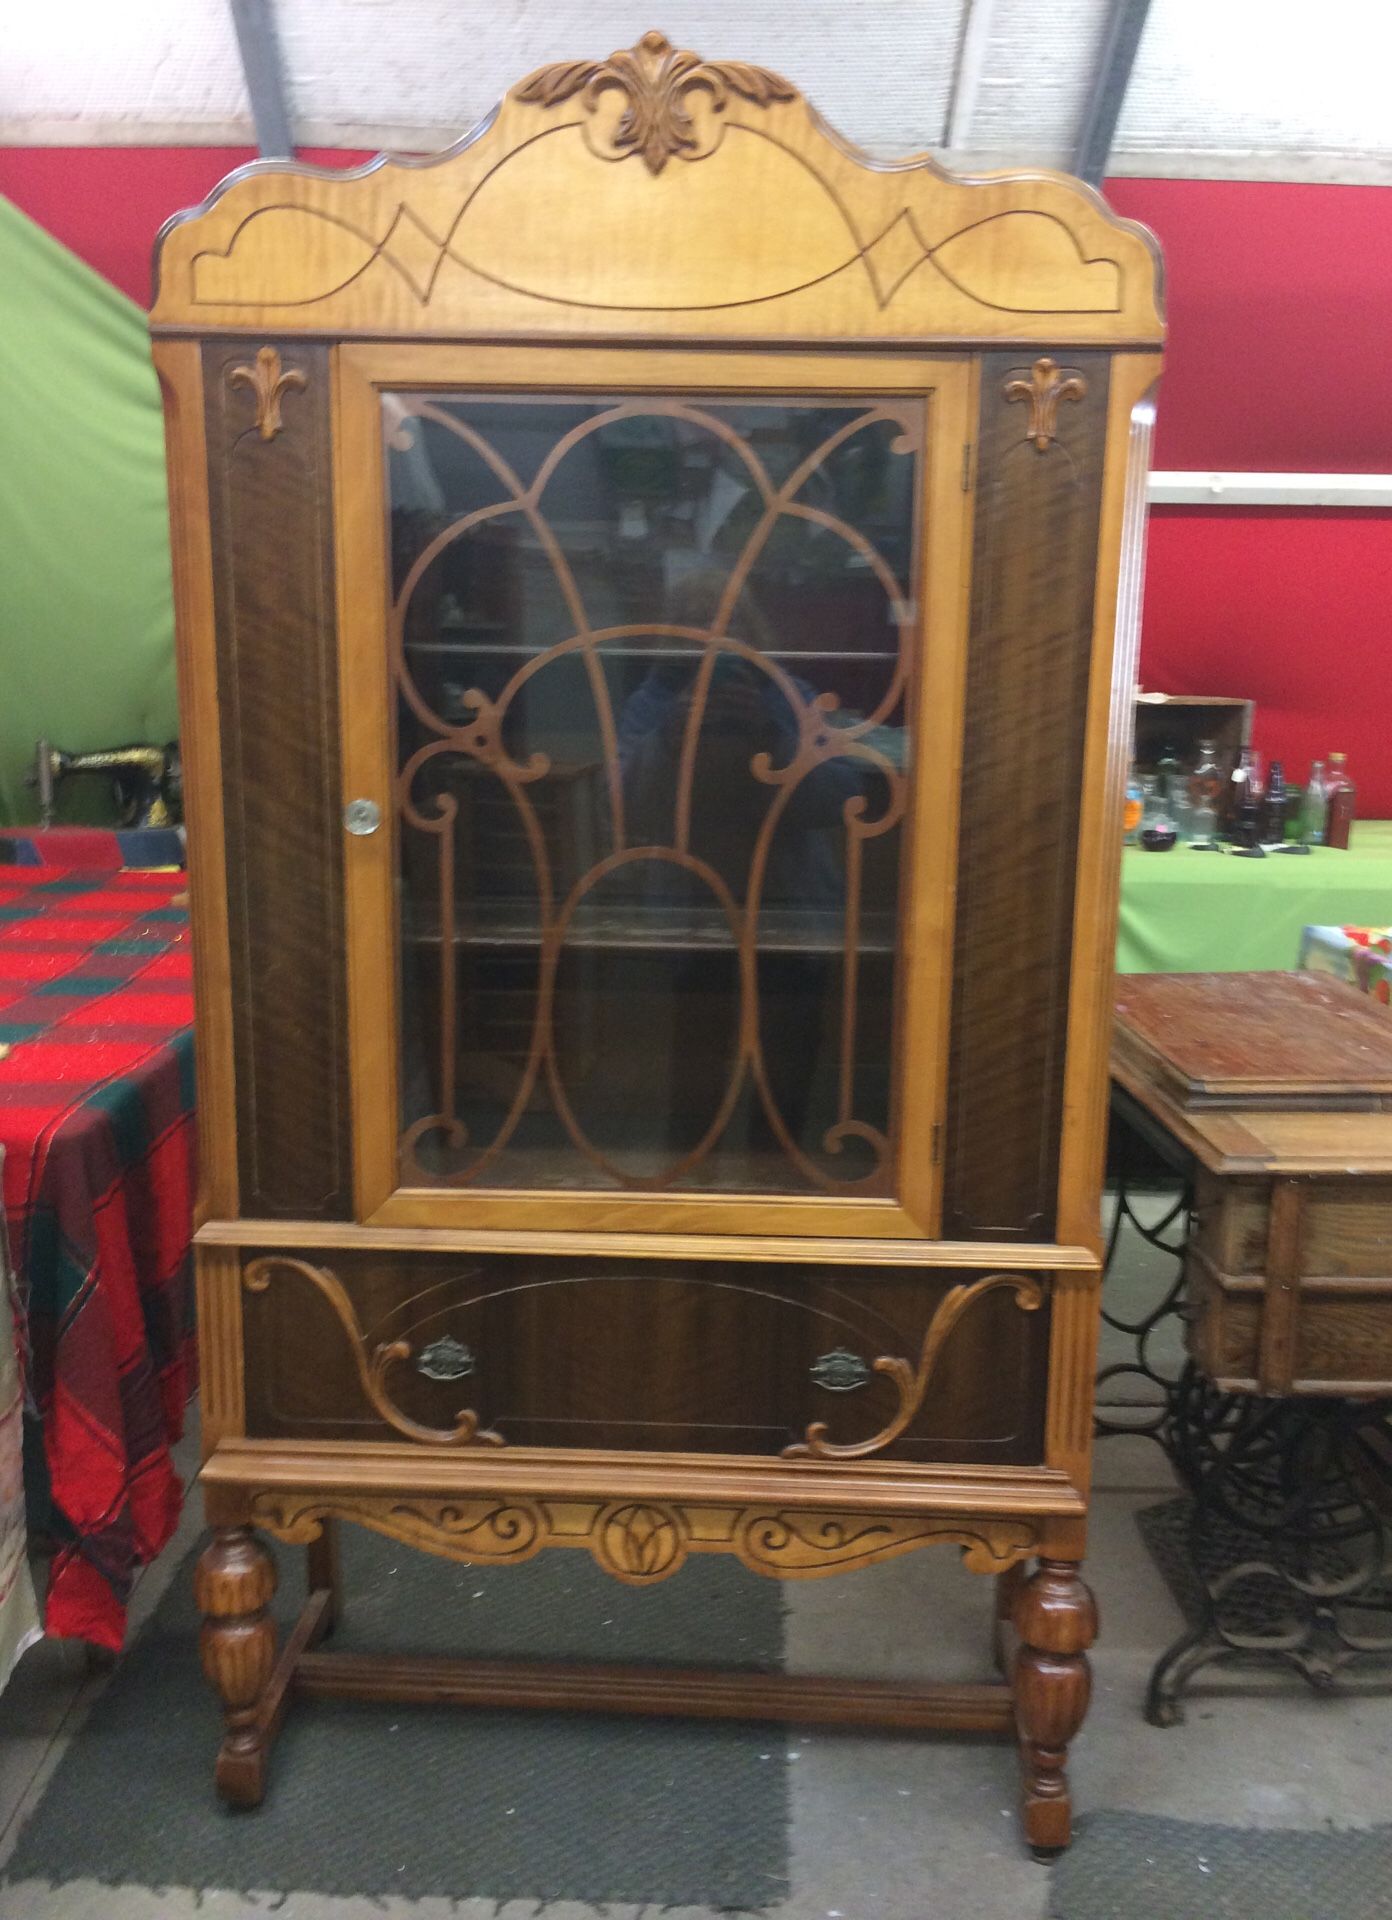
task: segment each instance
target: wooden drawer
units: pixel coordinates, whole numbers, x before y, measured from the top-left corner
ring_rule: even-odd
[[[512,1445],[778,1454],[819,1421],[837,1445],[868,1442],[894,1423],[908,1401],[930,1323],[955,1286],[981,1279],[979,1274],[776,1264],[320,1251],[303,1257],[246,1254],[244,1312],[248,1433],[255,1437],[395,1439],[417,1427],[446,1435],[465,1408]],[[1025,1464],[1041,1459],[1048,1342],[1047,1282],[1016,1276],[1039,1309],[1023,1310],[1011,1285],[980,1292],[968,1302],[944,1341],[921,1405],[878,1455],[909,1460]],[[905,1386],[869,1365],[883,1355],[907,1362]]]
[[[1354,1178],[1313,1178],[1304,1182],[1300,1242],[1300,1263],[1303,1274],[1322,1276],[1392,1277],[1392,1179]],[[1266,1270],[1271,1180],[1224,1180],[1201,1173],[1196,1191],[1196,1243],[1216,1269],[1234,1275],[1262,1275]]]
[[[1347,1393],[1392,1394],[1392,1277],[1314,1275],[1300,1279],[1295,1318],[1291,1391],[1298,1394]],[[1186,1262],[1190,1310],[1189,1347],[1198,1365],[1221,1389],[1257,1392],[1262,1370],[1263,1322],[1269,1307],[1269,1289],[1263,1277],[1221,1271],[1195,1248]]]

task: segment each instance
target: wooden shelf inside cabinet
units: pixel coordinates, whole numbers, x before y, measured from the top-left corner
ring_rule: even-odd
[[[607,913],[578,911],[565,923],[565,950],[624,949],[686,953],[734,953],[739,946],[738,931],[718,908],[705,909],[636,905]],[[771,908],[759,913],[755,936],[759,954],[796,953],[825,956],[844,954],[847,941],[844,913]],[[535,950],[548,937],[534,914],[525,907],[481,900],[459,911],[453,936],[457,949]],[[889,955],[895,951],[896,929],[888,914],[859,917],[854,945],[860,955]],[[406,926],[405,937],[414,944],[439,946],[442,931],[438,923]]]
[[[199,1126],[208,1222],[197,1244],[210,1543],[197,1572],[205,1665],[227,1720],[215,1778],[226,1799],[259,1802],[277,1730],[296,1693],[821,1718],[1015,1734],[1028,1842],[1057,1850],[1071,1831],[1064,1754],[1085,1710],[1093,1607],[1079,1570],[1086,1516],[1122,765],[1115,714],[1131,696],[1146,452],[1163,332],[1154,242],[1080,183],[1046,172],[960,180],[929,161],[877,167],[832,135],[791,83],[747,62],[689,54],[651,32],[633,47],[525,77],[483,126],[441,155],[326,176],[290,161],[247,168],[162,233],[153,327],[168,430],[198,993]],[[771,1578],[816,1578],[941,1543],[996,1580],[996,1681],[937,1688],[349,1658],[317,1648],[340,1610],[335,1527],[360,1523],[436,1555],[504,1563],[574,1547],[637,1587],[718,1551]],[[277,1653],[264,1531],[309,1548],[311,1601]]]

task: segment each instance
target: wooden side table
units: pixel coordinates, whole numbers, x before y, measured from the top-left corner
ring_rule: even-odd
[[[1318,976],[1260,974],[1130,976],[1119,983],[1112,1061],[1113,1111],[1119,1123],[1158,1150],[1185,1186],[1174,1250],[1182,1270],[1161,1308],[1183,1313],[1189,1359],[1152,1426],[1194,1498],[1189,1551],[1203,1594],[1202,1618],[1162,1657],[1152,1678],[1147,1714],[1158,1725],[1177,1720],[1182,1687],[1199,1668],[1218,1658],[1278,1657],[1321,1686],[1351,1663],[1392,1655],[1392,1598],[1388,1585],[1392,1504],[1392,1023],[1353,989]],[[1158,1315],[1136,1323],[1141,1360]]]

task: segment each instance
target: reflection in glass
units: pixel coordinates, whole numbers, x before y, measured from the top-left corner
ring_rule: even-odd
[[[905,720],[913,638],[921,403],[441,396],[384,395],[390,505],[400,861],[402,1177],[407,1184],[878,1193],[891,1191],[896,930],[908,761]]]

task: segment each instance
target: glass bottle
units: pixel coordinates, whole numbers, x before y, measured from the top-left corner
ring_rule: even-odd
[[[1168,850],[1174,846],[1178,835],[1159,778],[1146,778],[1141,782],[1144,795],[1143,812],[1139,833],[1140,843],[1144,849],[1152,851]]]
[[[1238,839],[1237,829],[1244,808],[1251,799],[1260,801],[1263,790],[1259,757],[1251,747],[1243,746],[1239,751],[1236,762],[1226,784],[1223,804],[1220,810],[1221,827],[1224,837],[1230,840]]]
[[[1288,842],[1299,844],[1304,840],[1304,791],[1300,786],[1287,782],[1287,791],[1285,837]]]
[[[1288,794],[1282,764],[1279,760],[1273,760],[1270,765],[1266,788],[1263,831],[1266,842],[1279,842],[1285,839]]]
[[[1328,795],[1325,825],[1325,846],[1347,850],[1354,817],[1356,791],[1346,772],[1346,756],[1342,753],[1331,753],[1327,790]]]
[[[1133,766],[1127,781],[1124,810],[1124,839],[1127,844],[1136,844],[1144,807],[1144,792],[1142,784]]]
[[[1298,825],[1298,836],[1306,845],[1319,846],[1324,844],[1328,791],[1323,760],[1316,759],[1312,763],[1302,802]]]
[[[1186,782],[1184,769],[1172,743],[1167,742],[1157,764],[1159,790],[1173,822],[1178,823],[1182,815],[1187,812]]]
[[[1231,836],[1239,848],[1254,849],[1261,845],[1265,821],[1264,805],[1260,791],[1254,784],[1249,784],[1239,805]]]
[[[1200,740],[1197,763],[1188,780],[1188,795],[1190,806],[1189,831],[1191,839],[1200,843],[1210,843],[1216,835],[1218,827],[1218,805],[1223,792],[1224,776],[1213,740]]]

